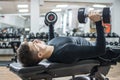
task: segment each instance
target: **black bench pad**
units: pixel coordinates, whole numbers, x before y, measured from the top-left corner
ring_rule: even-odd
[[[82,74],[88,74],[94,66],[100,65],[99,61],[95,60],[86,60],[80,61],[76,63],[71,64],[55,63],[50,62],[46,60],[44,60],[40,62],[37,66],[27,67],[22,67],[22,66],[19,62],[17,63],[11,63],[9,67],[10,67],[10,70],[19,76],[23,78],[30,78],[34,79],[32,78],[36,79],[41,78],[41,79],[47,77],[53,77],[51,78],[56,77],[69,76],[73,75]]]

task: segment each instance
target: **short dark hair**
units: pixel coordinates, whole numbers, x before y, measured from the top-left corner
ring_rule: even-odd
[[[35,52],[30,50],[30,48],[28,42],[25,42],[21,44],[17,51],[18,56],[18,60],[21,62],[24,67],[30,66],[34,66],[38,64],[39,62],[40,61],[36,59],[35,56],[36,55],[38,54],[34,54]]]

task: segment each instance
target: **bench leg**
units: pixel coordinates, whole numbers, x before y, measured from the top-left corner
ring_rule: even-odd
[[[89,75],[91,78],[94,78],[98,80],[108,80],[110,79],[105,76],[108,74],[108,73],[110,69],[110,66],[97,66],[97,67],[93,69],[94,70],[90,72],[92,73]]]

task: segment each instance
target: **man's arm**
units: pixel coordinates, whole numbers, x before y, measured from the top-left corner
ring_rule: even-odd
[[[105,41],[106,43],[104,33],[104,27],[102,25],[102,21],[98,21],[97,23],[96,21],[96,29],[97,33],[96,46],[97,51],[102,52],[100,53],[105,53],[106,45]]]

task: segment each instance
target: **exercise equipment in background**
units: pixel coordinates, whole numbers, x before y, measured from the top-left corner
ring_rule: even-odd
[[[49,30],[48,39],[50,40],[54,38],[55,36],[54,29],[54,25],[56,22],[58,18],[56,13],[54,12],[49,12],[47,13],[46,13],[44,22],[45,22],[46,25],[49,26]]]

